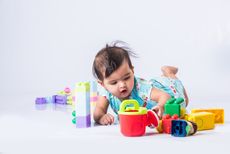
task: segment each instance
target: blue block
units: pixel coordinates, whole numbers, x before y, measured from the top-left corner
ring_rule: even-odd
[[[186,129],[188,124],[187,123],[185,120],[172,120],[171,134],[174,136],[179,137],[183,137],[187,136],[188,133],[187,133]]]

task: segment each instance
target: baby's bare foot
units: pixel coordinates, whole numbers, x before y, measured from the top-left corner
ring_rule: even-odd
[[[177,71],[178,73],[178,68],[173,66],[164,66],[160,68],[162,69],[161,70],[164,76],[172,78],[177,78],[176,75]]]

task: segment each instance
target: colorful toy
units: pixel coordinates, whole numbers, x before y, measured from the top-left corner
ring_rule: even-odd
[[[181,107],[180,114],[180,118],[183,119],[186,115],[187,113],[185,108],[183,107]]]
[[[81,128],[90,127],[91,123],[90,110],[90,83],[88,82],[78,82],[75,87],[75,102],[76,120],[76,126],[77,128]]]
[[[190,121],[182,120],[172,120],[172,125],[171,132],[172,136],[179,137],[184,137],[186,136],[195,134],[197,131],[197,125],[194,123]]]
[[[163,133],[163,131],[162,120],[159,120],[159,123],[157,127],[156,126],[156,130],[159,132],[157,133]]]
[[[50,97],[40,97],[36,98],[35,103],[38,104],[54,103],[59,104],[68,104],[72,105],[73,99],[72,94],[70,88],[66,87],[68,88],[66,88],[62,91],[58,92],[57,94]]]
[[[206,112],[210,112],[214,114],[215,116],[215,124],[223,124],[224,122],[224,109],[220,108],[214,108],[212,109],[193,109],[192,108],[191,113]]]
[[[67,94],[71,94],[71,89],[68,87],[67,86],[64,90],[65,93]]]
[[[172,116],[171,117],[168,113],[167,115],[164,115],[162,119],[162,125],[163,133],[171,134],[171,132],[172,120],[174,120],[179,119],[177,114],[176,114]]]
[[[52,96],[53,102],[53,103],[62,104],[67,104],[67,97],[63,95],[54,95]]]
[[[63,97],[65,96],[66,97],[66,101],[65,104],[73,105],[73,98],[71,90],[69,87],[67,87],[62,91],[58,92],[59,97],[60,96],[64,96]]]
[[[44,97],[38,97],[37,99],[36,97],[35,103],[38,104],[46,104],[47,102],[46,98]]]
[[[144,107],[139,107],[139,103],[135,100],[125,100],[121,103],[119,113],[118,111],[119,116],[121,133],[125,136],[141,136],[145,134],[146,125],[147,126],[151,126],[157,127],[159,122],[159,121],[158,117],[154,111],[150,110],[146,111],[148,110]]]
[[[93,93],[97,93],[97,82],[95,81],[90,81],[90,87],[91,95]]]
[[[72,123],[75,124],[76,124],[76,112],[75,109],[72,113],[72,116],[75,118],[72,119]]]
[[[91,116],[92,120],[93,118],[93,113],[95,109],[96,104],[98,97],[97,86],[97,82],[95,81],[91,81],[90,84],[90,102]]]
[[[215,115],[213,113],[207,112],[198,112],[196,113],[192,113],[189,115],[188,116],[188,120],[196,123],[198,127],[198,131],[203,130],[205,130],[214,129],[215,125]]]
[[[181,114],[181,103],[185,102],[184,101],[184,99],[182,98],[177,98],[177,99],[173,97],[171,98],[165,103],[164,108],[164,112],[165,114],[169,114],[170,116],[174,116],[172,115],[177,114],[179,117],[184,115]]]

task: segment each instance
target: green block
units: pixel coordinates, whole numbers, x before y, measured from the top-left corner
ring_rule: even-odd
[[[72,118],[72,123],[75,124],[76,124],[76,118],[74,118],[73,120]]]
[[[169,114],[170,116],[174,116],[172,115],[177,114],[180,118],[181,113],[180,115],[181,107],[181,103],[185,101],[184,100],[183,98],[179,98],[175,99],[176,98],[170,98],[166,103],[164,106],[164,112],[165,114]]]
[[[72,117],[73,115],[75,118],[76,114],[76,112],[75,109],[72,113]]]

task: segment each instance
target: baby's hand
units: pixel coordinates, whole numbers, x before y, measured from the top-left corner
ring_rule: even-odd
[[[100,118],[99,123],[102,125],[109,125],[107,124],[111,125],[114,121],[114,116],[112,116],[112,115],[108,113],[104,115]]]
[[[160,105],[157,105],[151,109],[156,112],[160,119],[162,118],[164,111],[164,107]]]

